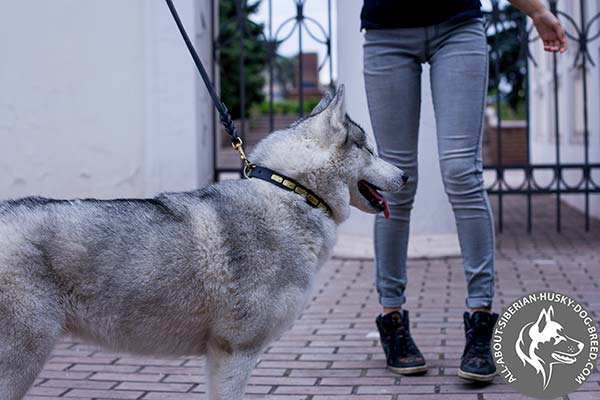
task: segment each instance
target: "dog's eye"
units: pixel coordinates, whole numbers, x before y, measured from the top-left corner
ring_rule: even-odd
[[[560,336],[556,336],[552,339],[554,339],[554,344],[557,344],[563,340],[565,339]]]
[[[362,150],[363,148],[372,156],[374,156],[374,151],[367,147],[365,147],[361,144],[355,141],[353,141],[353,143],[357,148]]]

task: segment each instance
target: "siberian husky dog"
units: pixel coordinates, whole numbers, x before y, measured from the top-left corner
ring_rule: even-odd
[[[206,355],[209,400],[242,400],[247,380],[262,350],[293,323],[309,299],[314,275],[328,258],[336,241],[336,227],[349,216],[349,205],[370,213],[389,212],[382,192],[398,192],[406,180],[403,171],[377,157],[372,138],[346,115],[341,86],[334,95],[326,94],[309,116],[288,128],[271,134],[257,145],[249,160],[291,178],[315,193],[332,211],[309,205],[306,197],[261,179],[250,178],[219,183],[191,192],[161,194],[152,199],[84,200],[71,201],[30,198],[0,202],[0,400],[22,399],[61,335],[68,334],[117,351],[160,356]]]

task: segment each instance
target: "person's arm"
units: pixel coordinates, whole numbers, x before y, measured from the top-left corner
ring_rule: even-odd
[[[514,6],[530,17],[543,42],[544,50],[552,52],[560,51],[563,54],[567,49],[567,42],[565,33],[558,19],[544,6],[540,0],[507,0]]]

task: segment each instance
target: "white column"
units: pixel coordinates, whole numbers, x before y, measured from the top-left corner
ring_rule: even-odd
[[[160,191],[193,189],[206,183],[212,174],[211,106],[204,91],[197,90],[197,73],[164,2],[139,0],[90,0],[83,2],[60,0],[49,2],[24,0],[5,3],[0,14],[0,47],[2,51],[0,68],[0,199],[36,195],[67,198],[80,197],[136,197],[153,195]],[[207,65],[211,63],[210,0],[175,0],[181,16]]]
[[[411,234],[409,256],[432,256],[438,254],[456,255],[459,251],[456,236],[456,229],[453,215],[443,188],[438,160],[434,118],[429,79],[429,67],[425,64],[422,82],[422,105],[419,137],[419,183],[411,220]],[[337,79],[339,83],[345,83],[347,92],[346,102],[349,115],[366,129],[369,135],[372,131],[368,111],[362,72],[363,68],[363,33],[359,31],[362,0],[337,0],[337,28],[336,36],[338,52],[337,69]],[[372,239],[374,216],[353,209],[350,219],[340,227],[341,238],[337,249],[346,253],[368,257],[372,255]]]
[[[183,40],[164,1],[147,1],[143,3],[145,14],[145,44],[146,102],[145,115],[146,119],[145,166],[145,194],[149,195],[166,190],[188,190],[207,184],[212,178],[212,104]],[[211,72],[212,55],[211,26],[213,19],[211,12],[211,0],[196,1],[192,0],[175,0],[174,4],[190,38],[194,43],[207,71]]]

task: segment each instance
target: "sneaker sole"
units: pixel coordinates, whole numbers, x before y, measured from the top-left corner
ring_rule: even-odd
[[[427,371],[428,367],[426,363],[424,365],[412,367],[403,367],[405,368],[387,366],[387,369],[397,374],[404,375],[412,375],[421,374]]]
[[[470,373],[459,369],[458,373],[458,377],[468,380],[480,382],[489,382],[493,380],[497,374],[495,372],[491,374],[485,375]]]

